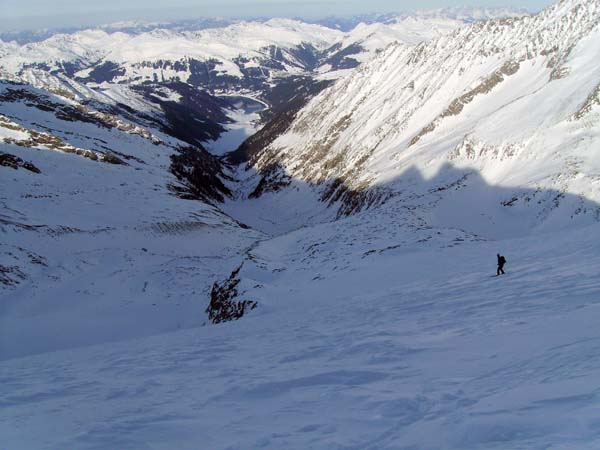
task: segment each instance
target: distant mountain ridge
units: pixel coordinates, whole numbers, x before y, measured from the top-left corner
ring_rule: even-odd
[[[20,45],[15,42],[0,42],[0,69],[15,76],[29,68],[37,68],[54,73],[62,73],[86,82],[135,82],[171,80],[176,77],[185,82],[193,75],[198,76],[250,78],[259,77],[261,71],[274,72],[274,77],[310,72],[326,63],[339,49],[344,50],[351,44],[355,47],[350,54],[371,53],[396,40],[413,43],[432,38],[431,30],[443,23],[443,32],[461,25],[461,21],[404,17],[377,27],[372,21],[370,26],[361,25],[351,32],[345,33],[317,24],[310,24],[290,19],[273,19],[262,22],[239,22],[220,27],[206,25],[204,29],[188,30],[174,26],[148,29],[146,25],[133,33],[128,26],[80,31],[75,33],[54,35],[42,41]],[[366,38],[365,28],[378,40],[362,49],[360,41]],[[341,57],[349,57],[347,50]],[[191,83],[199,83],[193,78]],[[204,89],[212,86],[204,84]],[[405,29],[408,22],[412,25]]]
[[[270,119],[300,98],[307,100],[335,80],[346,75],[361,63],[370,59],[390,43],[396,41],[411,45],[448,32],[464,24],[453,20],[409,18],[393,24],[361,25],[348,34],[325,26],[286,19],[274,19],[256,22],[188,21],[169,25],[150,23],[124,23],[66,34],[56,34],[42,41],[20,45],[15,42],[0,42],[0,77],[18,82],[24,82],[55,93],[62,92],[111,104],[137,104],[141,90],[146,92],[143,102],[160,97],[162,109],[181,100],[181,94],[167,94],[175,86],[186,84],[214,96],[245,96],[266,106],[260,114],[263,121]],[[224,119],[208,134],[215,140],[230,122]]]
[[[237,19],[217,17],[207,17],[203,18],[170,21],[139,21],[133,20],[110,23],[93,27],[66,27],[53,29],[14,31],[0,33],[0,41],[9,42],[14,41],[21,45],[45,40],[56,34],[72,34],[89,29],[96,28],[114,32],[123,32],[131,34],[139,34],[160,28],[176,31],[196,31],[213,28],[223,28],[243,21]],[[465,6],[460,6],[441,9],[399,13],[377,13],[348,16],[331,16],[319,19],[308,19],[294,16],[293,20],[301,22],[322,25],[339,31],[348,32],[360,24],[389,23],[409,17],[432,17],[462,20],[468,22],[475,20],[482,20],[523,15],[530,12],[520,8],[480,8]],[[267,22],[270,18],[248,18],[244,21],[262,23]]]

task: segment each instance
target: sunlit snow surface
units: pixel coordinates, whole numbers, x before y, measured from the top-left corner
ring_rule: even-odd
[[[540,43],[565,45],[552,34],[574,38],[563,63],[567,75],[553,79],[544,54],[520,62],[520,69],[488,93],[475,96],[458,115],[446,116],[411,146],[406,142],[438,116],[451,101],[495,71],[505,60],[475,52],[471,64],[462,41],[498,46],[497,37],[516,43],[509,57],[521,54],[523,40],[506,27],[472,41],[468,30],[420,47],[438,59],[424,59],[418,67],[400,63],[413,54],[404,46],[390,47],[373,62],[313,100],[298,116],[306,125],[280,137],[282,164],[293,174],[323,168],[330,159],[302,164],[313,144],[326,142],[344,124],[339,141],[324,152],[328,159],[341,152],[367,164],[348,182],[372,179],[394,195],[383,205],[332,223],[337,209],[317,200],[323,190],[297,178],[279,192],[246,199],[256,184],[256,174],[242,166],[228,182],[235,194],[218,208],[202,202],[178,199],[167,187],[177,181],[168,171],[176,140],[153,129],[159,139],[80,122],[61,122],[49,112],[18,102],[1,105],[9,123],[46,131],[80,147],[100,152],[112,149],[133,157],[126,166],[110,165],[54,150],[1,143],[0,149],[35,164],[41,174],[0,166],[0,265],[22,269],[19,285],[4,285],[0,305],[0,449],[219,449],[387,449],[391,450],[474,449],[600,449],[600,340],[599,113],[597,101],[577,121],[573,117],[598,85],[597,3],[587,0],[584,8],[567,1],[554,9],[560,19],[570,4],[590,24],[585,38],[577,41],[581,27],[567,19],[556,29],[551,14],[523,22],[550,32]],[[242,263],[237,299],[258,301],[258,307],[240,321],[215,326],[205,323],[211,283],[225,278]],[[495,277],[497,252],[507,256],[506,276]],[[3,127],[1,139],[21,139],[26,132]],[[127,90],[111,88],[97,97],[128,98]],[[429,98],[418,95],[426,82]]]
[[[124,449],[429,449],[512,448],[593,449],[600,445],[598,382],[600,375],[600,259],[599,230],[595,227],[574,232],[503,241],[468,244],[445,249],[395,251],[357,261],[344,271],[314,269],[322,278],[314,282],[314,273],[291,267],[264,280],[270,301],[240,322],[181,331],[140,339],[5,361],[0,364],[0,434],[7,449]],[[505,253],[508,260],[506,276],[493,278],[496,251]]]

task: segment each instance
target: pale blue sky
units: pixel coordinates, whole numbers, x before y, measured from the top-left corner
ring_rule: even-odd
[[[255,17],[291,17],[298,16],[314,18],[332,15],[347,15],[374,12],[394,12],[462,5],[487,7],[508,6],[523,8],[535,11],[551,4],[552,0],[397,0],[330,0],[324,1],[306,0],[302,1],[294,0],[169,0],[27,0],[0,0],[0,31],[27,29],[94,25],[124,20],[172,20],[216,16],[242,18]]]

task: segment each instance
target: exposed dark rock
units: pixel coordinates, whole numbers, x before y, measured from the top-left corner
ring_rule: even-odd
[[[365,51],[359,44],[353,44],[342,49],[340,44],[336,44],[327,51],[327,58],[321,63],[331,65],[331,69],[333,70],[352,69],[357,67],[361,64],[357,60],[351,57],[352,55],[359,54]]]
[[[13,286],[19,283],[26,278],[26,275],[20,270],[18,266],[8,266],[0,265],[0,283],[9,286]]]
[[[171,155],[171,162],[170,171],[180,182],[182,186],[171,185],[168,187],[181,198],[185,199],[202,200],[211,203],[215,200],[219,202],[224,202],[224,196],[231,196],[231,192],[223,183],[222,178],[228,178],[223,172],[220,160],[202,148],[198,147],[180,147],[175,154]]]
[[[366,185],[355,188],[349,187],[342,178],[337,178],[329,183],[321,197],[321,201],[328,201],[329,207],[339,202],[339,206],[337,214],[337,218],[346,217],[364,210],[382,205],[393,195],[388,190],[370,187]]]
[[[262,176],[258,184],[251,194],[249,194],[249,198],[257,198],[268,192],[276,192],[291,184],[291,177],[285,173],[285,171],[280,165],[274,165],[260,172]]]
[[[205,311],[210,321],[215,324],[239,319],[248,311],[255,309],[258,305],[257,301],[249,300],[236,300],[238,293],[237,287],[241,281],[238,277],[242,264],[237,269],[232,272],[229,278],[221,283],[215,282],[212,287],[210,304]]]
[[[122,160],[119,162],[113,162],[117,159],[121,158],[128,161],[132,160],[137,162],[141,164],[146,164],[145,161],[137,157],[117,151],[113,149],[108,150],[106,153],[105,151],[104,161],[106,162],[120,164],[126,164]],[[107,161],[107,158],[113,160],[111,161]],[[115,155],[119,157],[120,158],[116,158]]]
[[[10,167],[16,170],[22,168],[30,171],[37,174],[42,173],[33,163],[25,161],[18,157],[14,155],[6,153],[0,152],[0,166]]]
[[[89,73],[87,78],[81,79],[78,80],[82,81],[100,83],[107,82],[111,82],[115,78],[119,76],[123,76],[125,73],[125,69],[121,67],[117,64],[113,62],[107,61],[94,67]]]
[[[571,118],[571,120],[579,120],[588,114],[595,107],[600,106],[600,85],[599,83],[589,95],[583,105],[579,109]]]
[[[105,153],[102,158],[102,161],[110,164],[122,165],[126,165],[126,163],[119,158],[113,153],[109,152]]]

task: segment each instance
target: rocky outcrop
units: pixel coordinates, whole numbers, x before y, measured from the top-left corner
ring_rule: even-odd
[[[589,95],[584,103],[579,109],[571,118],[571,120],[579,120],[581,119],[591,112],[594,107],[600,107],[600,84],[593,90]]]
[[[472,102],[476,96],[486,94],[503,81],[506,77],[514,74],[519,70],[520,64],[514,61],[507,61],[502,66],[473,89],[453,100],[443,112],[433,121],[426,126],[416,135],[409,141],[409,147],[417,143],[424,135],[434,131],[444,118],[460,114],[466,105]]]
[[[21,168],[37,174],[42,172],[31,162],[25,161],[18,157],[14,155],[6,153],[0,152],[0,166],[9,167],[17,170]]]
[[[169,185],[170,190],[183,199],[202,200],[212,204],[214,201],[223,202],[225,196],[231,196],[231,190],[225,186],[222,180],[228,178],[223,171],[220,160],[212,155],[202,148],[198,147],[178,147],[175,153],[171,155],[171,159],[170,172],[179,180],[180,184],[178,185],[173,184]]]
[[[22,272],[18,266],[8,266],[0,265],[0,284],[7,286],[14,286],[18,284],[27,278],[25,274]]]
[[[125,121],[115,115],[95,110],[85,105],[76,103],[72,104],[61,103],[54,100],[50,95],[46,95],[41,92],[37,92],[22,85],[22,88],[15,84],[15,88],[9,88],[0,94],[0,103],[5,102],[9,103],[22,102],[28,106],[36,108],[40,110],[53,113],[55,117],[61,120],[71,122],[81,122],[93,124],[99,127],[109,129],[114,129],[130,134],[138,135],[146,139],[151,139],[155,144],[161,141],[144,128]]]
[[[382,204],[392,196],[391,192],[385,189],[371,187],[366,183],[355,188],[351,187],[341,179],[337,178],[328,185],[323,194],[321,200],[328,201],[330,206],[338,204],[337,218],[346,217],[364,210],[378,206]]]
[[[274,165],[262,171],[260,180],[254,190],[249,194],[248,198],[258,198],[268,192],[276,192],[290,185],[292,180],[290,176],[286,174],[284,170],[279,165]]]
[[[237,300],[239,293],[237,288],[241,280],[238,276],[242,266],[242,264],[232,272],[228,279],[221,283],[215,282],[213,285],[210,296],[211,298],[209,306],[205,310],[209,320],[215,324],[230,321],[237,320],[258,306],[258,302],[251,300]]]
[[[89,159],[93,161],[98,161],[111,164],[126,165],[128,164],[111,152],[105,152],[103,153],[77,147],[65,142],[58,137],[48,133],[45,133],[25,128],[0,115],[0,127],[15,131],[22,133],[20,137],[7,137],[3,138],[4,142],[22,147],[33,148],[45,148],[78,155]]]
[[[452,161],[459,160],[497,160],[501,161],[514,158],[520,154],[524,148],[524,144],[519,142],[515,143],[511,142],[507,142],[496,145],[491,145],[481,141],[472,136],[466,136],[448,155],[448,160]]]

